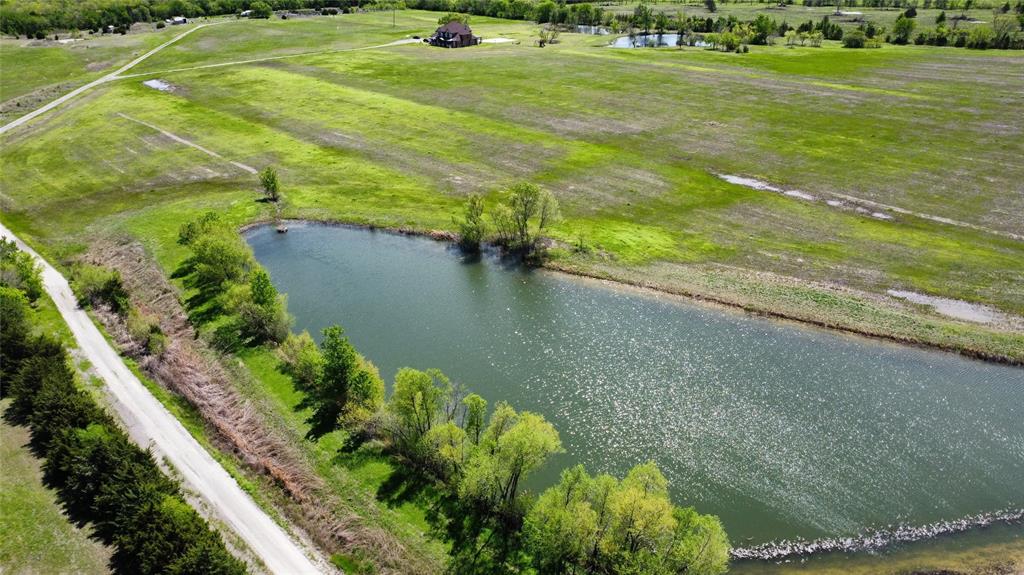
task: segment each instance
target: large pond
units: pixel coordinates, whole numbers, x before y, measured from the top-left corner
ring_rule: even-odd
[[[286,235],[267,227],[251,230],[246,238],[280,290],[287,293],[297,328],[318,335],[322,328],[340,322],[354,343],[390,379],[399,367],[438,368],[492,402],[505,399],[518,409],[539,411],[557,426],[567,451],[530,482],[535,489],[555,480],[561,467],[582,461],[589,470],[623,474],[636,463],[654,459],[670,479],[675,502],[720,515],[736,545],[753,545],[777,538],[842,536],[893,523],[923,524],[1024,505],[1024,370],[813,329],[564,275],[503,265],[498,259],[468,260],[445,244],[421,238],[331,226],[294,225]]]

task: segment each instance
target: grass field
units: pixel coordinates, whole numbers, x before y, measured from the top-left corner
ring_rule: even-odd
[[[747,272],[748,291],[760,289],[759,273],[865,292],[872,304],[894,312],[893,336],[954,347],[1011,350],[1023,341],[1019,328],[1006,332],[948,320],[878,296],[888,289],[906,289],[987,304],[1014,315],[1024,313],[1024,243],[1005,236],[1024,232],[1023,122],[1017,112],[1024,97],[1024,54],[1007,52],[886,46],[880,49],[754,47],[746,56],[693,49],[623,50],[605,48],[606,38],[563,33],[562,43],[542,50],[531,46],[536,25],[475,17],[477,34],[516,38],[522,42],[448,51],[416,44],[357,50],[432,30],[437,14],[403,10],[392,28],[390,13],[281,21],[237,21],[200,30],[131,71],[137,75],[108,85],[0,140],[4,221],[61,254],[79,249],[96,234],[118,229],[138,236],[169,267],[180,254],[172,240],[179,222],[206,209],[224,210],[240,224],[269,215],[255,199],[255,178],[225,161],[175,141],[131,119],[144,121],[248,166],[277,165],[284,181],[288,216],[421,229],[446,228],[468,192],[494,193],[508,183],[527,178],[551,188],[562,202],[565,218],[553,234],[568,245],[583,241],[586,253],[556,249],[556,266],[638,282],[651,278],[671,290],[674,276]],[[890,221],[826,204],[846,196],[965,224],[961,227],[892,211]],[[812,202],[726,183],[714,174],[751,176],[817,197]],[[815,310],[813,320],[841,326],[865,321],[834,306]],[[169,93],[141,84],[154,77],[173,85]],[[772,298],[760,298],[756,308],[774,312]],[[30,70],[39,64],[19,54],[18,66]]]
[[[752,47],[750,54],[727,54],[696,49],[618,50],[606,47],[608,38],[563,33],[560,43],[541,50],[532,46],[536,24],[473,17],[474,32],[521,42],[447,51],[416,44],[378,46],[433,30],[438,14],[401,10],[393,27],[390,12],[307,19],[230,22],[201,30],[130,71],[136,76],[112,82],[0,138],[0,219],[54,260],[82,252],[100,236],[127,234],[141,241],[168,274],[186,254],[175,242],[180,223],[214,209],[239,226],[272,217],[269,207],[258,199],[256,177],[230,162],[279,168],[287,216],[424,230],[449,229],[468,192],[482,192],[493,206],[501,187],[519,180],[537,181],[558,195],[565,218],[554,230],[553,267],[652,286],[836,327],[1024,361],[1024,332],[1019,319],[991,327],[953,320],[885,296],[886,289],[907,289],[984,304],[1016,317],[1024,313],[1024,243],[1007,235],[1024,233],[1024,117],[1024,53],[909,46],[853,51],[828,42],[823,48]],[[88,40],[90,48],[0,43],[0,110],[81,84],[181,30]],[[373,455],[336,459],[337,442],[329,438],[316,445],[302,442],[304,453],[333,489],[370,514],[394,471],[393,463]],[[239,358],[252,378],[243,385],[298,442],[305,429],[295,395],[269,350],[249,350]],[[395,500],[375,519],[426,553],[442,555],[441,544],[423,538],[427,525],[421,500]],[[755,178],[814,196],[814,201],[726,183],[716,173]],[[198,437],[204,434],[197,413],[154,385],[154,389]],[[889,211],[887,221],[852,209],[867,202],[896,206],[919,215]],[[255,495],[266,487],[237,470],[228,455],[224,462]],[[168,93],[141,84],[155,78],[172,85]]]

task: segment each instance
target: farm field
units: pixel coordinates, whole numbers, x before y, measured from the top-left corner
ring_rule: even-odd
[[[846,50],[834,41],[819,47],[752,46],[748,55],[695,49],[612,49],[608,37],[563,33],[556,44],[537,48],[537,24],[472,16],[474,34],[513,41],[456,50],[433,49],[412,38],[432,33],[439,13],[412,10],[270,21],[220,19],[141,63],[124,75],[0,137],[0,220],[58,265],[108,239],[137,239],[169,278],[189,252],[177,243],[180,225],[212,210],[239,228],[278,216],[260,196],[256,170],[273,165],[283,183],[281,217],[366,225],[420,232],[453,232],[468,194],[482,193],[491,209],[509,184],[530,180],[555,194],[564,217],[551,230],[550,268],[684,294],[760,313],[1013,363],[1024,363],[1024,118],[1024,53],[887,45],[876,50]],[[306,416],[273,348],[257,346],[238,353],[235,385],[262,410],[276,432],[300,445],[302,457],[349,508],[432,564],[441,564],[446,545],[428,535],[430,495],[380,502],[396,474],[396,463],[372,450],[342,456],[340,437],[305,443]],[[72,88],[102,75],[188,28],[187,26],[59,45],[0,40],[0,118],[4,123]],[[888,293],[891,289],[963,301],[988,323],[958,319]],[[763,11],[793,24],[830,13],[833,8],[771,10],[752,5],[721,5],[720,14],[752,18]],[[969,549],[937,567],[961,568],[1003,553],[1002,541],[972,556]],[[362,557],[335,555],[336,564],[356,572]],[[862,10],[886,26],[896,12]],[[653,8],[674,13],[680,6],[661,2]],[[937,11],[920,11],[922,22],[932,22]],[[1019,541],[1004,544],[1020,560]],[[686,14],[705,14],[704,7],[686,6]],[[748,573],[774,568],[747,563]],[[201,416],[185,410],[196,429]]]
[[[430,32],[437,14],[403,10],[393,27],[388,13],[283,21],[231,22],[199,31],[132,69],[131,77],[110,83],[2,139],[4,221],[58,254],[73,253],[101,232],[122,231],[139,237],[168,268],[182,255],[172,241],[179,223],[207,209],[220,209],[240,225],[272,215],[255,200],[255,177],[227,160],[258,168],[272,164],[280,170],[287,202],[283,216],[419,229],[449,229],[467,193],[480,192],[491,198],[508,183],[528,179],[551,189],[562,203],[564,218],[553,234],[565,247],[553,251],[553,267],[661,287],[847,329],[1020,359],[1021,325],[1011,318],[996,327],[952,320],[884,295],[891,288],[967,300],[1013,315],[1024,313],[1024,243],[1012,237],[1024,231],[1019,107],[1024,75],[1024,58],[1012,52],[886,46],[877,50],[849,51],[831,42],[820,48],[755,47],[750,54],[727,54],[696,49],[629,50],[605,48],[607,38],[570,34],[546,50],[531,46],[536,24],[474,17],[477,34],[521,41],[454,51],[436,50],[417,43],[363,49]],[[802,193],[789,196],[725,182],[715,174],[749,177]],[[215,157],[157,131],[171,133],[223,156]],[[143,85],[148,78],[169,83],[169,92]],[[870,216],[881,204],[914,213],[881,210],[885,219]]]

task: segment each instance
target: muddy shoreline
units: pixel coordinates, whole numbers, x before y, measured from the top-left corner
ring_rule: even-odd
[[[972,359],[993,363],[1015,366],[1024,366],[1024,359],[972,347],[951,345],[919,338],[903,336],[883,331],[849,327],[827,320],[801,316],[769,309],[702,292],[653,284],[597,271],[577,268],[560,262],[549,261],[536,268],[582,278],[586,278],[642,290],[735,311],[741,311],[755,316],[781,320],[847,334],[904,345],[953,353]],[[457,234],[442,230],[426,230],[408,227],[393,227],[352,223],[339,220],[323,220],[303,218],[287,219],[259,219],[238,227],[239,233],[244,234],[253,229],[268,225],[312,224],[373,231],[397,235],[422,237],[454,245],[458,238]]]

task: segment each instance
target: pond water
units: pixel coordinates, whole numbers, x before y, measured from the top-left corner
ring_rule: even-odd
[[[315,334],[334,322],[343,325],[355,346],[391,380],[398,367],[437,368],[492,402],[505,399],[518,409],[540,412],[557,426],[567,451],[529,482],[536,489],[552,483],[564,466],[581,461],[592,472],[623,474],[636,463],[654,459],[670,480],[675,502],[720,515],[737,546],[750,546],[776,539],[846,536],[895,523],[921,525],[1024,505],[1024,369],[988,364],[945,353],[894,345],[770,320],[565,275],[504,265],[493,256],[470,261],[445,244],[425,239],[340,227],[296,224],[284,235],[264,226],[247,232],[247,240],[281,292],[287,293],[297,329]]]
[[[659,47],[676,46],[679,38],[679,34],[673,33],[667,33],[665,34],[639,34],[632,36],[622,36],[618,37],[612,42],[611,46],[617,48]],[[697,41],[687,46],[707,47],[708,45],[702,41]]]

